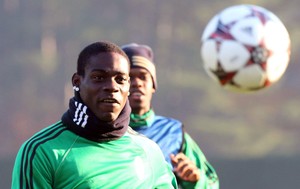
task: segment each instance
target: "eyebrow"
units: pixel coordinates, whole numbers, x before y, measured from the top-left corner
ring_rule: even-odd
[[[116,74],[128,75],[126,74],[128,73],[121,71],[116,70],[110,71],[112,70],[98,69],[92,69],[91,72],[98,72],[107,73],[112,72]]]

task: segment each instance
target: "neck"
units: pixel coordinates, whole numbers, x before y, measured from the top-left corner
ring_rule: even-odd
[[[154,119],[155,115],[154,111],[151,108],[149,111],[141,115],[133,113],[130,116],[130,124],[128,124],[132,127],[149,126],[151,125]]]
[[[93,141],[99,142],[104,141],[115,140],[119,138],[124,135],[128,127],[131,109],[130,110],[129,102],[126,103],[123,109],[117,119],[111,122],[102,121],[97,118],[94,113],[89,110],[82,101],[80,97],[75,97],[70,99],[69,106],[69,110],[63,115],[62,120],[65,125],[73,132],[83,137]],[[82,117],[78,117],[79,114]]]
[[[138,115],[142,116],[143,115],[151,110],[151,108],[149,107],[147,108],[132,108],[132,113]]]

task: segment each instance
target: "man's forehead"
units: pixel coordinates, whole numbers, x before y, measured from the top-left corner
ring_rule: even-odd
[[[128,73],[130,68],[129,69],[129,64],[127,60],[120,55],[116,54],[114,56],[104,55],[104,53],[100,54],[99,54],[91,58],[89,62],[86,66],[86,69],[89,70],[105,72],[121,72]]]
[[[128,70],[121,69],[105,68],[95,68],[91,69],[91,72],[94,73],[109,74],[118,74],[126,75],[130,74],[126,71]]]

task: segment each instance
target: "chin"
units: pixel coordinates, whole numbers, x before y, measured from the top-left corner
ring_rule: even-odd
[[[129,101],[131,108],[139,108],[141,106],[141,102],[140,101],[136,101],[130,100],[132,101]]]
[[[97,117],[102,121],[108,122],[112,122],[113,121],[117,119],[115,118],[119,117],[112,113],[106,113],[104,114],[103,114],[100,116]]]

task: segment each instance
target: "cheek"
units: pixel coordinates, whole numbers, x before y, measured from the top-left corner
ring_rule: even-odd
[[[153,84],[150,82],[148,82],[146,86],[146,88],[149,93],[152,93],[156,90],[153,88]]]
[[[93,96],[95,96],[94,94],[95,92],[89,88],[85,86],[83,87],[81,87],[80,90],[80,96],[85,104],[86,103],[87,103],[93,100]]]
[[[125,85],[121,87],[121,90],[122,92],[127,94],[129,91],[130,87],[130,83],[127,84],[129,85]]]
[[[80,96],[83,102],[87,105],[88,103],[88,99],[89,99],[87,91],[86,93],[84,89],[81,89],[80,92]]]

